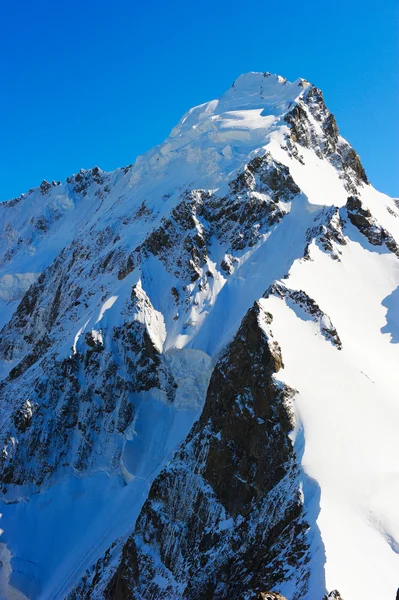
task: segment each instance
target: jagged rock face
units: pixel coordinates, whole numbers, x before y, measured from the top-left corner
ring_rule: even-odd
[[[343,599],[338,590],[334,590],[329,593],[325,595],[324,600],[343,600]]]
[[[355,197],[349,197],[346,204],[347,214],[349,219],[354,226],[358,228],[361,233],[365,236],[372,245],[378,246],[385,245],[390,252],[394,253],[399,259],[399,247],[392,235],[387,230],[380,226],[376,220],[372,215],[369,209],[363,207],[361,201]]]
[[[287,600],[282,595],[278,593],[268,592],[262,592],[258,594],[257,600]]]
[[[282,363],[278,346],[268,331],[271,318],[257,304],[246,316],[235,338],[217,364],[210,379],[206,401],[201,417],[182,448],[154,483],[136,526],[135,532],[124,546],[121,563],[103,594],[108,598],[188,598],[192,599],[246,597],[260,588],[276,586],[286,578],[288,565],[296,568],[297,598],[306,591],[307,573],[307,559],[306,524],[299,495],[298,471],[289,434],[291,427],[289,412],[286,404],[290,391],[274,383],[273,374],[279,370]]]
[[[138,286],[133,286],[131,296],[127,301],[125,309],[131,315],[121,326],[112,328],[110,340],[104,339],[100,330],[86,333],[82,350],[63,360],[58,360],[55,354],[46,356],[38,368],[30,368],[29,377],[19,386],[17,398],[11,394],[15,387],[14,380],[24,375],[21,363],[11,371],[0,392],[3,406],[11,405],[15,407],[11,420],[3,426],[4,451],[0,458],[1,470],[0,483],[5,494],[10,486],[26,487],[33,486],[37,489],[49,479],[66,472],[85,473],[99,467],[112,471],[118,468],[126,435],[134,419],[136,396],[141,392],[156,388],[162,389],[169,399],[173,400],[175,384],[145,326],[136,318],[145,310],[154,312],[149,300]],[[47,349],[43,343],[42,357]],[[28,368],[25,358],[22,363]]]
[[[208,247],[212,237],[217,237],[227,250],[219,266],[220,272],[229,275],[234,271],[235,254],[256,244],[267,231],[281,220],[285,212],[285,206],[299,191],[286,168],[266,154],[253,160],[230,184],[231,193],[225,199],[201,190],[184,194],[167,219],[149,233],[131,256],[114,247],[118,240],[115,226],[108,226],[96,235],[94,248],[81,238],[65,248],[26,293],[10,321],[2,330],[0,350],[3,359],[14,363],[1,389],[4,405],[19,413],[27,399],[34,406],[29,430],[15,429],[16,417],[8,415],[3,427],[2,486],[40,485],[63,469],[87,474],[100,466],[111,471],[118,468],[126,433],[134,418],[134,395],[158,387],[172,402],[174,389],[173,377],[161,363],[159,353],[139,319],[132,321],[129,314],[150,312],[156,321],[156,314],[148,298],[138,300],[135,285],[132,289],[132,300],[125,303],[122,324],[104,333],[104,340],[98,345],[87,333],[82,351],[60,361],[57,357],[57,342],[79,319],[82,307],[86,308],[95,300],[105,301],[108,287],[104,284],[104,272],[118,273],[118,280],[124,280],[131,271],[154,257],[159,258],[178,283],[169,292],[174,299],[176,315],[183,314],[183,329],[190,328],[189,310],[196,303],[195,292],[212,294],[214,274],[208,265]],[[135,217],[140,221],[150,216],[142,205]],[[91,172],[79,178],[78,184],[91,181]],[[37,456],[34,469],[27,467],[34,452]],[[84,287],[79,284],[82,278],[90,283]],[[20,385],[16,398],[11,391]],[[194,284],[197,288],[188,289],[186,284]],[[16,382],[26,374],[26,381]]]
[[[118,277],[122,279],[128,274],[149,255],[157,256],[176,277],[193,282],[201,278],[201,269],[206,265],[209,254],[208,247],[212,238],[217,238],[226,250],[226,257],[234,262],[233,254],[255,245],[268,230],[282,219],[286,211],[286,204],[300,191],[286,167],[272,158],[268,152],[250,161],[245,167],[229,184],[229,193],[223,197],[205,190],[195,190],[185,194],[181,202],[173,209],[169,218],[162,219],[160,226],[153,230],[142,245],[127,257]],[[199,282],[202,287],[207,285],[208,275]],[[222,266],[225,272],[231,275],[231,270]]]
[[[338,129],[334,115],[330,113],[325,104],[322,92],[317,87],[312,87],[304,93],[302,98],[284,118],[289,125],[291,130],[287,138],[287,148],[290,154],[299,161],[303,161],[300,151],[300,147],[313,148],[319,158],[325,158],[339,170],[347,191],[354,193],[360,183],[368,183],[367,176],[358,156],[348,143],[340,138]]]
[[[304,257],[309,259],[309,245],[314,239],[318,246],[324,251],[329,253],[334,260],[340,260],[341,251],[338,246],[346,245],[347,242],[343,233],[344,221],[340,209],[334,207],[322,210],[316,221],[320,223],[308,229],[306,236],[307,242],[305,249]]]
[[[44,182],[26,195],[0,205],[0,490],[2,495],[0,596],[8,594],[8,582],[33,600],[100,598],[189,599],[217,598],[319,600],[326,594],[324,565],[341,577],[336,582],[346,597],[381,592],[371,575],[378,570],[384,595],[395,594],[397,562],[392,489],[386,474],[397,451],[390,427],[398,421],[390,391],[397,389],[395,309],[399,231],[398,203],[372,189],[355,150],[343,139],[319,89],[302,79],[292,83],[268,73],[253,73],[240,77],[224,96],[188,112],[165,142],[129,166],[108,174],[96,167],[70,177],[65,184]],[[356,546],[357,533],[342,527],[335,515],[343,513],[342,523],[361,523],[362,548]],[[355,552],[363,571],[345,568]],[[334,531],[338,540],[349,540],[335,552]],[[369,494],[380,488],[385,502]],[[381,452],[382,474],[374,459]],[[381,305],[388,308],[385,327]],[[364,352],[373,347],[372,361]],[[357,513],[350,512],[366,497]]]
[[[267,291],[264,296],[266,298],[273,294],[281,298],[285,298],[288,303],[292,303],[307,314],[311,320],[318,324],[321,334],[336,347],[340,350],[342,349],[342,343],[337,332],[330,319],[320,308],[315,301],[311,298],[303,290],[294,290],[290,289],[282,283],[274,283]]]

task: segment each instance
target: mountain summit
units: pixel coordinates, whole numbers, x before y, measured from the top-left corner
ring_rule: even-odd
[[[241,75],[222,97],[189,110],[164,142],[129,165],[108,174],[97,167],[69,177],[64,184],[45,182],[19,198],[0,204],[0,384],[1,597],[51,600],[92,598],[150,600],[248,599],[281,594],[289,600],[321,600],[324,596],[358,600],[368,597],[395,598],[399,558],[398,398],[399,324],[399,203],[372,188],[356,151],[342,138],[320,90],[302,78],[292,83],[266,72]]]

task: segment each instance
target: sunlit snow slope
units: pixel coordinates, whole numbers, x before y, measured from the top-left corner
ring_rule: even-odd
[[[64,183],[45,183],[17,199],[0,204],[0,409],[1,559],[0,597],[46,600],[89,598],[179,599],[238,598],[249,600],[260,590],[280,591],[290,600],[322,600],[325,593],[337,587],[345,600],[394,599],[399,583],[399,373],[399,207],[395,201],[372,188],[356,153],[342,137],[319,89],[302,79],[292,82],[268,73],[250,73],[241,76],[221,98],[194,108],[186,114],[164,142],[128,166],[108,174],[96,167],[73,176]]]

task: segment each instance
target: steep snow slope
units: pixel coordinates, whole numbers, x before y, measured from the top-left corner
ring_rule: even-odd
[[[69,178],[65,184],[46,183],[22,197],[0,205],[1,370],[1,412],[2,572],[0,592],[6,597],[21,593],[32,599],[100,597],[143,598],[249,598],[260,589],[278,589],[290,599],[320,600],[327,589],[338,587],[346,600],[371,596],[394,597],[397,588],[399,525],[395,508],[398,502],[398,375],[399,210],[394,201],[371,188],[357,155],[341,136],[319,90],[303,79],[292,83],[268,73],[243,74],[222,97],[188,111],[166,141],[131,165],[108,174],[96,168]]]
[[[325,342],[314,324],[286,299],[273,296],[261,301],[263,307],[273,314],[273,331],[281,346],[285,368],[281,372],[281,380],[300,391],[295,402],[297,414],[297,433],[300,443],[305,439],[302,462],[306,476],[317,482],[321,489],[320,512],[317,519],[326,553],[326,576],[327,588],[339,587],[343,597],[359,598],[378,593],[384,598],[394,598],[397,586],[399,518],[396,508],[399,500],[399,475],[397,461],[399,446],[397,431],[399,415],[398,396],[398,372],[399,346],[392,344],[390,335],[381,335],[385,322],[384,300],[399,284],[399,271],[396,257],[390,253],[379,253],[357,234],[352,225],[347,225],[345,233],[351,241],[342,247],[340,261],[333,261],[313,244],[310,250],[310,261],[296,262],[290,270],[287,285],[304,291],[323,307],[335,326],[342,344],[342,350],[337,352]],[[378,577],[374,577],[377,565]]]

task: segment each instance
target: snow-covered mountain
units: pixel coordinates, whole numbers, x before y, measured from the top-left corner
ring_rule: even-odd
[[[370,186],[358,155],[342,137],[319,89],[302,79],[292,83],[270,73],[243,74],[221,98],[194,108],[186,114],[164,142],[131,165],[108,174],[96,167],[68,178],[65,184],[46,182],[17,199],[0,204],[0,340],[1,382],[0,387],[1,597],[46,600],[94,598],[152,600],[253,599],[259,592],[278,591],[289,600],[321,600],[327,591],[338,588],[345,600],[394,599],[399,582],[399,370],[399,204]]]

